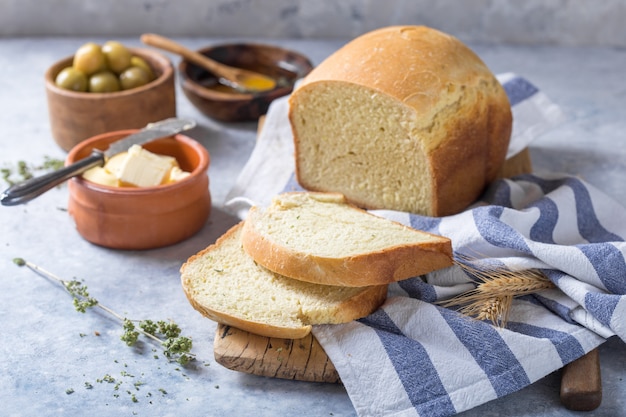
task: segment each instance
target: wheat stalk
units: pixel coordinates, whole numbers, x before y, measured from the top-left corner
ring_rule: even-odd
[[[474,317],[478,320],[488,320],[501,327],[505,326],[507,322],[513,298],[510,294],[505,296],[501,295],[482,299],[479,302],[467,304],[459,310],[463,314]]]
[[[517,271],[510,270],[502,266],[486,265],[479,267],[473,266],[470,258],[458,255],[455,263],[471,276],[473,276],[477,284],[475,288],[452,298],[438,303],[444,307],[459,306],[459,313],[481,320],[488,320],[500,327],[506,326],[514,297],[535,293],[541,290],[555,288],[554,284],[540,271],[535,269],[529,269]]]

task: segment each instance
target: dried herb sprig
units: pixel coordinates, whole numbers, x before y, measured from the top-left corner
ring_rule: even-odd
[[[119,314],[110,308],[102,304],[96,299],[90,296],[87,288],[83,282],[76,280],[65,280],[42,268],[21,258],[15,258],[14,263],[19,266],[25,266],[42,276],[60,283],[68,293],[72,296],[75,309],[79,312],[84,313],[90,308],[97,307],[108,313],[120,321],[124,331],[120,339],[130,346],[134,346],[141,335],[158,343],[162,346],[164,355],[169,359],[184,365],[195,358],[194,354],[190,352],[192,348],[192,339],[181,335],[181,330],[177,324],[171,321],[131,320]]]
[[[554,288],[555,286],[542,272],[536,269],[530,269],[514,271],[501,266],[487,265],[474,266],[471,259],[459,256],[455,263],[476,281],[476,287],[450,299],[439,302],[440,306],[447,307],[456,306],[461,313],[479,320],[490,320],[495,326],[504,327],[508,321],[512,302],[515,297],[535,293],[542,290]]]
[[[10,186],[15,185],[16,183],[30,179],[38,172],[45,172],[62,168],[64,164],[63,160],[49,157],[50,156],[44,156],[44,161],[39,164],[30,164],[22,160],[18,161],[13,169],[6,167],[0,169],[0,177]]]

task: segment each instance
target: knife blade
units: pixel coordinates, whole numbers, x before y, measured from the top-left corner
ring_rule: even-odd
[[[138,132],[130,135],[111,144],[108,149],[103,152],[106,159],[107,159],[119,153],[127,151],[131,146],[144,144],[153,140],[169,136],[191,129],[196,125],[195,121],[187,119],[170,118],[157,122],[151,123]]]
[[[12,186],[5,190],[0,197],[0,203],[5,206],[12,206],[26,203],[67,180],[84,172],[91,168],[104,165],[106,160],[117,154],[127,151],[132,145],[141,145],[154,140],[170,136],[191,129],[196,125],[195,121],[187,119],[170,118],[161,121],[148,124],[138,132],[125,137],[113,143],[105,150],[94,149],[89,156],[63,168],[39,177],[33,178]]]

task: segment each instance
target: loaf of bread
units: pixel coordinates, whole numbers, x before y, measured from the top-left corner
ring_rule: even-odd
[[[181,268],[181,280],[183,289],[192,306],[205,316],[217,322],[233,326],[261,336],[294,339],[305,337],[314,324],[334,324],[347,322],[366,316],[378,308],[385,300],[388,286],[384,285],[357,288],[320,285],[291,279],[272,272],[256,263],[243,250],[241,240],[242,223],[238,223],[212,245],[188,259]]]
[[[371,214],[347,202],[343,195],[334,193],[292,192],[275,196],[268,208],[252,207],[243,226],[242,237],[243,248],[257,263],[277,273],[295,279],[319,284],[358,287],[387,284],[423,274],[453,265],[451,239],[413,229],[396,222]]]
[[[509,142],[512,124],[511,108],[505,91],[489,69],[474,52],[456,38],[430,28],[419,26],[395,26],[376,30],[354,39],[327,58],[308,75],[290,97],[289,118],[294,138],[296,173],[297,180],[307,190],[342,193],[353,203],[368,209],[389,209],[434,216],[450,215],[461,211],[476,200],[487,184],[494,179],[504,161]]]

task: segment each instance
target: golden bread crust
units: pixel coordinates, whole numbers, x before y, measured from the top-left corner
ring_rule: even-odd
[[[421,26],[393,26],[373,31],[354,39],[327,58],[308,75],[291,97],[289,115],[294,138],[297,179],[304,188],[314,191],[335,192],[343,193],[351,201],[363,208],[399,210],[434,216],[442,216],[458,213],[475,201],[487,184],[494,180],[505,159],[512,127],[512,115],[507,95],[491,71],[475,53],[456,38],[433,29]],[[377,195],[355,192],[354,187],[337,186],[328,173],[327,181],[312,180],[313,174],[307,170],[305,162],[320,158],[311,164],[325,170],[344,160],[315,155],[302,143],[319,140],[314,133],[308,133],[311,124],[325,122],[308,118],[305,112],[311,96],[321,89],[336,89],[341,86],[368,91],[369,96],[383,95],[408,113],[406,137],[389,137],[385,140],[401,142],[411,135],[420,139],[412,152],[425,154],[430,178],[419,178],[428,189],[429,202],[421,205],[403,202],[403,196],[396,203]],[[394,192],[394,182],[416,181],[414,177],[370,179],[365,169],[354,182],[385,181],[384,188]],[[396,164],[408,167],[411,161],[390,161],[383,158],[381,164]],[[373,102],[363,102],[355,106],[374,106]],[[363,130],[375,130],[376,126],[363,126]],[[328,138],[326,146],[333,146],[333,138]]]
[[[399,244],[382,249],[345,257],[318,256],[307,252],[300,252],[280,243],[261,232],[255,225],[262,221],[264,210],[254,206],[249,211],[243,227],[241,237],[244,250],[257,262],[266,268],[284,276],[303,281],[325,285],[356,287],[383,285],[421,275],[453,265],[452,245],[449,238],[415,230],[396,222],[388,221],[398,226],[430,238],[427,240],[409,244]],[[346,201],[340,194],[328,193],[331,196],[340,196],[332,200],[336,202],[342,201],[345,206],[355,211],[355,215],[376,217],[371,214]],[[325,196],[326,193],[305,193],[316,196]],[[298,192],[284,193],[287,199],[290,194],[298,194]]]

